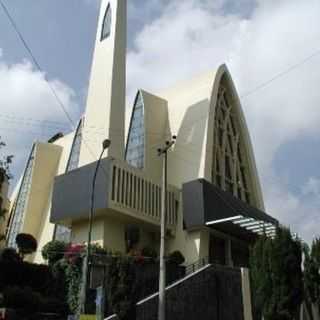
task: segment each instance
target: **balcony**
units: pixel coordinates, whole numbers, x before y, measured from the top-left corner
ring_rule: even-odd
[[[94,209],[95,213],[95,217],[108,215],[124,220],[148,223],[153,225],[160,226],[161,204],[161,188],[160,184],[150,180],[141,170],[132,167],[125,162],[110,158],[106,158],[101,161],[101,166],[98,173],[96,183]],[[87,219],[90,208],[90,200],[92,184],[92,179],[96,165],[96,162],[90,164],[56,177],[53,190],[50,222],[69,225],[76,221]],[[167,212],[166,221],[168,229],[174,229],[177,223],[179,190],[171,186],[168,186],[167,197]]]

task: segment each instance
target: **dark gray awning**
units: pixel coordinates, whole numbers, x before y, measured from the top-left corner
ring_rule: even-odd
[[[278,221],[264,212],[245,203],[228,192],[222,190],[202,178],[183,184],[183,205],[184,223],[187,228],[199,227],[205,225],[220,231],[249,240],[256,237],[259,234],[265,234],[273,236],[278,225]]]

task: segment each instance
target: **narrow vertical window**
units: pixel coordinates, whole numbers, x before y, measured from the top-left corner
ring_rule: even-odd
[[[80,153],[81,146],[82,140],[82,135],[83,119],[81,119],[76,130],[73,141],[69,157],[66,169],[66,173],[77,168],[78,168]]]
[[[78,168],[80,155],[81,146],[82,140],[82,136],[83,118],[80,120],[74,135],[73,141],[68,160],[65,172],[67,173],[72,170]],[[57,240],[66,242],[70,242],[71,238],[71,229],[65,226],[56,224],[54,234],[54,239]]]
[[[103,22],[101,34],[101,38],[100,40],[102,41],[110,36],[111,30],[111,9],[110,4],[108,4],[104,17]]]
[[[136,98],[132,113],[129,131],[128,136],[126,149],[126,153],[125,157],[127,162],[131,165],[137,168],[142,169],[144,166],[144,149],[145,145],[144,136],[144,110],[143,99],[141,93],[139,92]]]
[[[9,247],[16,248],[16,237],[21,231],[23,225],[25,214],[26,209],[28,202],[30,190],[31,189],[32,177],[33,168],[35,155],[35,145],[33,145],[24,173],[19,190],[15,203],[13,210],[12,217],[12,223],[11,223],[8,235],[8,242],[7,246]]]

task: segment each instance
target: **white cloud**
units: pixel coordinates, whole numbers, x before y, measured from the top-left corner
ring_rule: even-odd
[[[51,91],[45,79],[45,74],[35,71],[27,60],[11,65],[5,63],[0,57],[0,137],[7,143],[7,147],[5,151],[8,154],[14,154],[15,157],[12,170],[18,175],[20,172],[32,143],[34,139],[46,139],[58,131],[68,129],[69,125],[68,120]],[[75,95],[72,89],[57,79],[52,79],[50,84],[73,119],[76,119],[78,115],[78,108],[74,101]]]
[[[215,67],[226,61],[240,93],[246,93],[307,57],[319,49],[317,40],[320,35],[320,2],[315,0],[252,1],[252,11],[249,17],[245,18],[240,14],[223,14],[230,1],[223,0],[216,2],[214,8],[209,0],[196,1],[192,0],[180,1],[172,1],[163,8],[159,17],[151,23],[145,26],[135,39],[135,49],[128,53],[128,89],[131,100],[137,86],[152,91],[168,86],[179,80]],[[292,225],[306,237],[310,239],[310,233],[315,232],[315,223],[319,222],[316,213],[316,195],[307,205],[301,187],[295,195],[289,191],[289,185],[274,174],[275,155],[287,143],[293,141],[302,135],[306,138],[320,133],[320,92],[318,88],[320,81],[320,54],[248,96],[241,98],[253,141],[259,171],[262,177],[267,207],[270,213],[280,218],[283,223]]]
[[[311,195],[316,196],[320,198],[320,180],[316,178],[312,177],[310,177],[306,184],[302,187],[302,193],[307,196],[307,195]]]

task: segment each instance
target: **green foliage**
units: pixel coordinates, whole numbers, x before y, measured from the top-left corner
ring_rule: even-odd
[[[315,238],[312,243],[311,251],[307,245],[304,246],[304,253],[305,257],[304,262],[304,278],[306,299],[307,299],[318,308],[320,313],[320,238]]]
[[[291,320],[297,317],[303,297],[303,286],[301,264],[302,259],[301,256],[302,248],[300,240],[293,238],[289,230],[285,228],[278,228],[274,239],[268,238],[264,236],[258,239],[251,251],[250,258],[251,282],[254,314],[256,319],[261,319],[262,314],[265,320]]]
[[[185,259],[181,252],[177,250],[178,251],[173,251],[173,252],[169,254],[169,262],[179,265],[183,264],[185,261]]]
[[[52,240],[54,241],[49,242],[43,247],[41,252],[42,254],[43,259],[47,260],[50,266],[51,265],[52,265],[59,260],[63,258],[67,245],[65,242],[56,240]]]
[[[110,301],[112,309],[117,315],[120,320],[129,319],[130,314],[134,313],[135,307],[135,301],[131,298],[134,296],[135,284],[135,274],[133,264],[134,264],[134,260],[127,257],[117,257],[112,259],[109,269],[109,282],[108,286],[109,288],[108,293],[109,295],[108,300]]]
[[[10,170],[10,166],[12,163],[13,155],[9,155],[5,156],[1,156],[0,161],[0,187],[4,179],[5,175],[9,180],[11,177]],[[0,150],[4,147],[7,145],[1,140],[1,136],[0,139]]]
[[[81,287],[82,273],[82,267],[81,263],[69,263],[65,261],[67,260],[63,260],[61,263],[61,267],[64,268],[65,274],[65,279],[67,286],[67,301],[71,311],[75,313],[76,313],[77,309],[78,309],[79,295]]]

